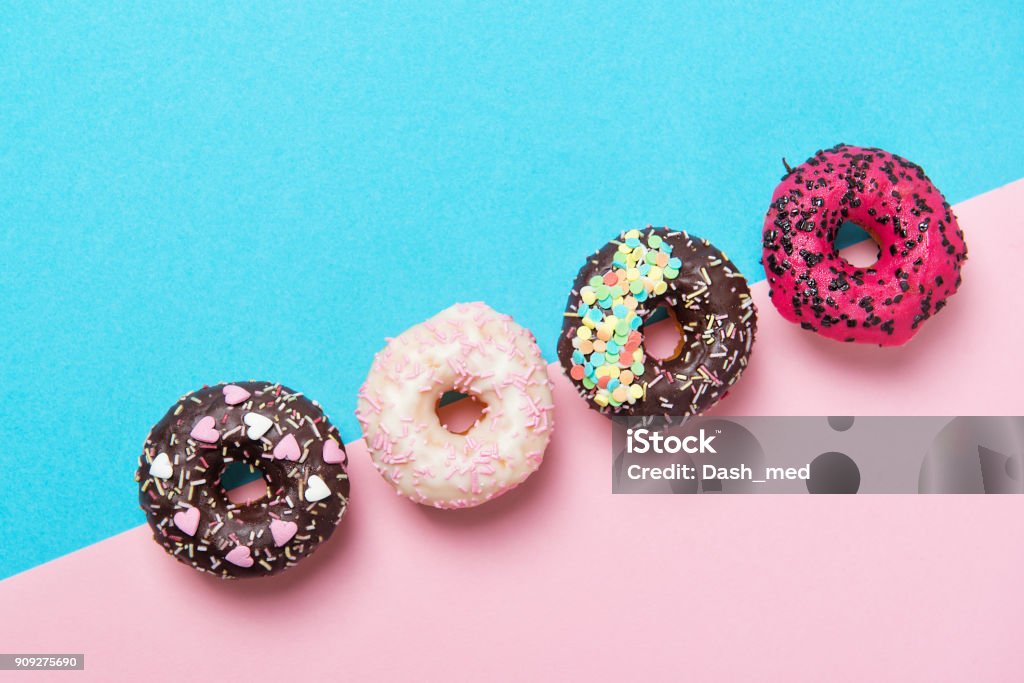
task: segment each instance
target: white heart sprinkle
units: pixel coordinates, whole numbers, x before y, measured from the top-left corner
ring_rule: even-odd
[[[248,426],[247,437],[253,440],[257,440],[261,438],[270,430],[273,425],[273,421],[266,416],[252,412],[248,412],[243,418],[244,423]]]
[[[161,452],[152,461],[149,468],[149,473],[151,476],[163,479],[167,479],[171,477],[173,473],[173,468],[167,453]]]
[[[308,478],[304,496],[305,500],[309,502],[313,502],[321,500],[331,495],[331,492],[324,481],[317,475],[313,475]]]

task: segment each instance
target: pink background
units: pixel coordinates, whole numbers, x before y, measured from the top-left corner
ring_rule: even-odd
[[[475,511],[436,511],[397,498],[374,471],[360,443],[350,445],[353,504],[335,539],[301,566],[274,580],[229,583],[212,580],[166,558],[145,525],[0,583],[0,643],[6,652],[85,652],[86,673],[32,674],[33,681],[58,676],[83,680],[266,680],[277,679],[424,680],[635,679],[828,680],[1022,680],[1018,654],[1024,598],[1019,575],[1024,556],[1024,500],[1017,496],[611,496],[608,423],[584,406],[554,366],[557,429],[544,465],[523,487]],[[759,337],[748,374],[716,414],[1021,414],[1020,291],[1007,286],[1024,261],[1023,180],[957,206],[971,249],[963,289],[910,345],[892,350],[824,341],[782,321],[767,300],[765,282],[754,286],[760,313]]]

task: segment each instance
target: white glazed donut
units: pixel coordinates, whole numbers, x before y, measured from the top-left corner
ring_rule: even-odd
[[[545,364],[531,332],[482,303],[456,304],[391,340],[375,359],[360,393],[356,415],[360,422],[368,449],[379,472],[400,493],[416,502],[441,508],[472,507],[486,502],[517,486],[540,466],[553,428],[552,389]],[[485,405],[481,418],[464,434],[454,434],[440,423],[436,410],[440,397],[451,389],[471,396]]]

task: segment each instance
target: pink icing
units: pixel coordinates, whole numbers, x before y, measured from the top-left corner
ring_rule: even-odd
[[[841,145],[821,152],[788,173],[776,189],[763,227],[764,264],[774,305],[785,318],[831,339],[898,346],[911,339],[925,320],[939,311],[959,287],[961,267],[967,256],[965,241],[950,207],[919,166],[882,150]],[[856,268],[837,255],[834,245],[835,232],[846,219],[869,231],[882,249],[878,262],[870,268]]]

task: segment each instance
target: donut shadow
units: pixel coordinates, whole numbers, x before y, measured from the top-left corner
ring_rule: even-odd
[[[874,375],[902,374],[919,365],[933,363],[936,355],[944,353],[946,348],[951,356],[955,345],[962,343],[957,336],[957,331],[970,325],[969,310],[974,305],[974,288],[962,289],[950,299],[949,305],[924,323],[915,336],[900,346],[881,346],[857,343],[843,343],[797,328],[792,335],[794,344],[800,344],[800,350],[826,358],[830,362],[855,365],[859,371]]]
[[[430,523],[445,527],[456,529],[479,528],[493,525],[535,504],[535,501],[546,495],[555,484],[557,465],[546,456],[542,465],[523,482],[496,498],[471,508],[445,509],[413,503]],[[549,443],[547,453],[550,454],[552,447]]]
[[[353,545],[353,536],[362,533],[358,520],[351,519],[353,511],[350,505],[331,537],[303,560],[278,575],[229,580],[188,569],[189,580],[194,581],[196,590],[214,592],[220,600],[228,596],[232,599],[239,598],[248,602],[273,601],[282,597],[290,597],[297,591],[306,590],[310,584],[320,580],[330,572],[333,586],[337,584],[337,577],[343,577],[347,574],[344,570],[346,560],[352,556],[349,546]]]

